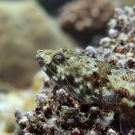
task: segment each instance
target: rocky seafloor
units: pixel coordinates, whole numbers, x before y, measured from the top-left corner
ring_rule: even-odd
[[[96,104],[85,104],[82,102],[69,95],[64,89],[60,88],[51,81],[48,76],[44,75],[43,80],[43,85],[40,89],[40,92],[36,95],[35,100],[35,108],[31,111],[23,113],[18,109],[15,110],[15,116],[17,124],[17,128],[15,131],[15,135],[75,135],[121,135],[120,131],[119,122],[119,115],[114,112]],[[109,22],[108,36],[100,40],[100,45],[97,49],[92,46],[89,46],[85,49],[76,48],[77,52],[88,56],[94,58],[96,58],[111,64],[118,68],[122,68],[134,71],[135,63],[135,6],[131,7],[126,6],[124,9],[116,8],[114,14],[113,18]],[[129,131],[129,135],[133,135],[133,130]]]

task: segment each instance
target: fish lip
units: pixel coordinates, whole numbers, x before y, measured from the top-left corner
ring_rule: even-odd
[[[39,55],[37,53],[35,57],[38,59],[39,57]]]
[[[44,60],[39,54],[36,54],[36,58],[41,68],[43,65],[45,65]]]
[[[36,58],[40,58],[44,59],[44,57],[45,55],[43,50],[37,50]]]
[[[36,58],[39,62],[43,62],[45,59],[44,60],[45,55],[43,50],[37,50],[37,53],[35,57],[36,57]]]
[[[42,60],[42,57],[41,59],[40,54],[39,56],[37,53],[36,58],[38,61],[39,62],[43,61]]]

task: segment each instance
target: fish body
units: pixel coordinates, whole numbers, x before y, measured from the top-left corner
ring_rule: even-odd
[[[122,117],[122,121],[126,119],[130,126],[131,127],[133,128],[135,124],[135,89],[135,73],[130,71],[128,71],[125,69],[117,69],[105,62],[80,54],[65,47],[61,47],[61,48],[46,50],[40,50],[38,51],[36,56],[39,63],[43,71],[55,82],[62,88],[63,88],[72,96],[80,100],[85,103],[89,104],[96,103],[115,112],[120,114]],[[122,133],[126,135],[127,134],[125,130],[123,129],[124,127],[123,121],[120,127],[122,131]]]

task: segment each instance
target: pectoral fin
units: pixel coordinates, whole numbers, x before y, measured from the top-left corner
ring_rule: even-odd
[[[128,135],[130,132],[131,135],[135,135],[135,123],[132,121],[127,119],[122,115],[120,115],[120,130],[122,134],[123,135]]]
[[[105,95],[102,97],[103,99],[102,103],[103,101],[103,105],[107,106],[105,107],[113,108],[116,106],[118,106],[119,102],[120,104],[121,98],[119,94],[116,94],[112,95]],[[111,107],[111,106],[112,106],[113,107]]]

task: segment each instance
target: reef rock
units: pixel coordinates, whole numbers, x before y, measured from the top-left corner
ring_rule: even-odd
[[[68,3],[62,7],[60,11],[60,15],[59,19],[61,26],[64,30],[70,34],[79,41],[86,45],[88,44],[95,35],[101,35],[106,33],[107,28],[107,24],[108,20],[112,17],[114,8],[114,3],[113,5],[112,1],[104,0],[103,1],[97,0],[75,0],[75,1]]]
[[[126,69],[135,71],[134,69],[135,65],[135,6],[132,7],[126,6],[125,5],[124,9],[118,8],[115,9],[114,16],[109,22],[109,28],[108,32],[109,36],[104,38],[100,40],[100,45],[102,48],[102,59],[107,62],[118,67],[119,68],[124,68]],[[101,56],[100,57],[101,59]]]
[[[74,48],[75,44],[71,39],[60,30],[58,25],[55,20],[48,15],[45,10],[44,10],[34,1],[1,1],[0,4],[0,42],[1,40],[0,47],[0,79],[3,81],[8,82],[15,86],[20,88],[24,88],[30,85],[31,81],[31,79],[34,74],[39,68],[39,67],[36,62],[35,58],[35,54],[38,49],[59,47],[62,46],[67,46],[71,48]]]

